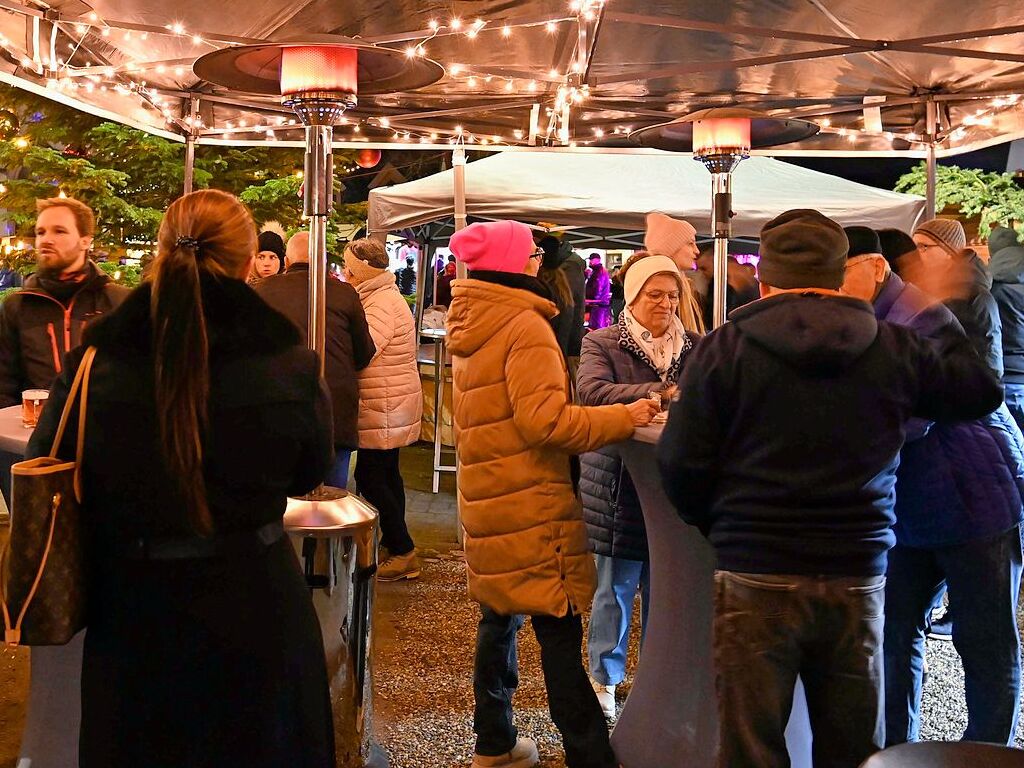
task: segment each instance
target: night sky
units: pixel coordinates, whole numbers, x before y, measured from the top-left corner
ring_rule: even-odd
[[[842,158],[810,157],[802,158],[787,157],[778,159],[792,164],[841,177],[856,182],[889,190],[893,188],[897,180],[921,161],[913,158]],[[986,149],[938,160],[939,165],[953,165],[965,168],[973,168],[1001,173],[1006,171],[1010,148],[1009,142]]]

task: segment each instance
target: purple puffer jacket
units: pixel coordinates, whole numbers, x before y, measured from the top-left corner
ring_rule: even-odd
[[[981,420],[940,424],[917,423],[908,432],[908,440],[901,452],[897,476],[895,512],[897,520],[894,529],[899,544],[917,548],[936,548],[992,536],[1010,529],[1024,519],[1024,439],[1003,403],[995,412]],[[876,318],[910,328],[927,338],[948,325],[961,325],[949,308],[932,301],[918,289],[892,274],[874,304]]]

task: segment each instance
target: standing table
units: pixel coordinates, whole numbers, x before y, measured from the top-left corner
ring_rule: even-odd
[[[445,472],[457,472],[457,464],[443,464],[442,459],[442,425],[443,391],[446,363],[446,331],[442,329],[422,329],[421,335],[432,340],[434,347],[434,445],[432,476],[432,490],[435,494],[439,492],[440,473]]]
[[[649,623],[632,688],[610,738],[616,755],[624,768],[665,768],[669,766],[708,768],[715,767],[718,727],[712,645],[714,551],[697,529],[683,522],[663,492],[654,449],[664,427],[654,426],[638,429],[633,439],[617,446],[638,493],[646,526],[650,563],[650,594]],[[786,737],[793,768],[811,768],[811,732],[802,685],[798,681]]]
[[[80,695],[80,681],[85,629],[64,646],[31,648],[30,661],[30,686],[25,728],[22,738],[18,765],[34,768],[67,768],[78,764],[78,742],[81,704]],[[24,456],[32,430],[23,427],[21,421],[21,405],[0,409],[0,451],[9,456],[13,453],[15,462]],[[9,465],[4,468],[9,488]]]

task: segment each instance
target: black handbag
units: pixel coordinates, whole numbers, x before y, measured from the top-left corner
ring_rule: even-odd
[[[4,641],[10,645],[44,646],[65,644],[85,626],[87,591],[83,523],[81,513],[82,492],[81,481],[89,374],[97,350],[91,346],[85,353],[70,390],[49,455],[16,463],[12,467],[12,494],[10,514],[10,539],[0,558],[0,603],[4,624]],[[80,391],[76,459],[69,461],[58,458],[57,452]]]

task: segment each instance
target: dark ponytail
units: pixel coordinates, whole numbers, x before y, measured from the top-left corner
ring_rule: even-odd
[[[203,448],[206,431],[209,393],[209,347],[200,276],[204,272],[217,276],[243,279],[256,247],[255,227],[248,211],[234,196],[211,189],[184,196],[170,206],[160,227],[158,256],[153,265],[151,310],[155,397],[163,457],[172,477],[176,479],[185,502],[187,521],[198,534],[209,535],[215,528],[208,504],[203,473]]]

